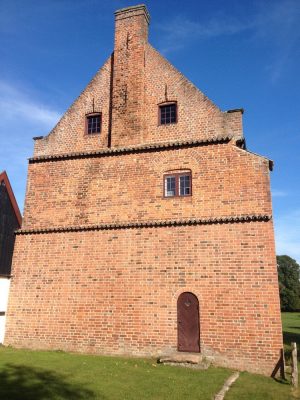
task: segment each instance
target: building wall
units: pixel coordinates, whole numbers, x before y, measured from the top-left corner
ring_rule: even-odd
[[[10,279],[6,277],[1,277],[0,275],[0,344],[2,344],[4,340],[5,328],[6,316],[8,299],[10,283]]]
[[[191,291],[198,297],[200,304],[200,342],[202,355],[214,356],[218,364],[270,374],[279,358],[282,343],[277,278],[274,256],[273,228],[271,221],[228,224],[216,224],[201,226],[147,228],[121,230],[23,235],[17,237],[13,280],[6,339],[6,344],[24,347],[54,349],[110,354],[126,354],[144,356],[164,354],[177,348],[177,327],[176,302],[180,292]]]
[[[34,154],[39,155],[60,154],[72,152],[90,151],[107,147],[108,142],[110,93],[111,65],[111,58],[110,56],[103,66],[99,70],[83,91],[66,112],[61,119],[48,135],[43,138],[35,141],[35,147]],[[102,124],[101,135],[89,135],[85,134],[85,115],[94,111],[102,112]]]
[[[239,109],[233,113],[223,112],[148,43],[148,26],[143,14],[133,18],[116,19],[115,34],[115,45],[113,54],[106,62],[64,115],[48,136],[35,141],[34,156],[41,156],[74,152],[96,151],[110,146],[115,147],[181,140],[201,140],[229,135],[234,136],[238,139],[243,137],[242,126],[242,113]],[[176,101],[178,105],[178,123],[165,126],[159,124],[158,116],[159,104],[167,101]],[[95,110],[102,112],[102,128],[101,135],[85,135],[85,115],[93,110],[93,102]]]
[[[14,210],[6,187],[3,180],[3,182],[0,182],[0,275],[10,275],[13,251],[15,239],[14,231],[19,228],[19,224]]]
[[[23,229],[49,228],[59,226],[74,226],[121,222],[189,218],[213,218],[254,214],[272,214],[271,207],[268,160],[245,151],[230,143],[198,147],[111,156],[107,157],[76,159],[34,163],[29,165],[29,172],[23,224]],[[163,174],[169,170],[190,169],[192,173],[192,196],[183,198],[163,198]]]

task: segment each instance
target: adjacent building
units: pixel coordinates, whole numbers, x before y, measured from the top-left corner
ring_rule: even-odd
[[[22,218],[6,172],[4,171],[0,173],[0,344],[3,343],[4,337],[6,313],[10,281],[12,258],[15,239],[14,231],[21,227]]]

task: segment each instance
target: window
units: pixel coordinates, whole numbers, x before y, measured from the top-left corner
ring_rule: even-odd
[[[93,113],[95,114],[87,115],[86,118],[86,132],[87,134],[100,133],[101,131],[101,114],[99,113]]]
[[[178,173],[172,173],[164,175],[164,197],[190,196],[191,194],[191,172],[184,172],[180,173],[176,172]]]
[[[176,103],[172,103],[170,104],[160,105],[159,108],[159,121],[161,125],[171,124],[172,123],[176,123],[177,121],[177,105]]]

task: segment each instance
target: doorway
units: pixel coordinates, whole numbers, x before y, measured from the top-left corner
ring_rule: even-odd
[[[197,297],[193,293],[189,292],[183,292],[179,297],[177,303],[177,314],[178,336],[178,351],[187,352],[200,352],[200,335],[199,312],[199,302]]]

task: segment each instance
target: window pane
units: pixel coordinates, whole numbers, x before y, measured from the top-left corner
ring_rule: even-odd
[[[168,197],[175,196],[176,194],[175,177],[172,177],[168,176],[170,177],[165,177],[165,196]]]
[[[99,115],[89,116],[87,118],[87,125],[88,123],[87,132],[90,133],[99,133],[101,130],[101,118],[100,113]]]
[[[170,105],[166,105],[160,106],[160,122],[161,124],[165,124],[176,123],[176,104],[168,104]]]
[[[179,177],[179,190],[180,196],[190,195],[191,193],[190,175],[184,175]]]

